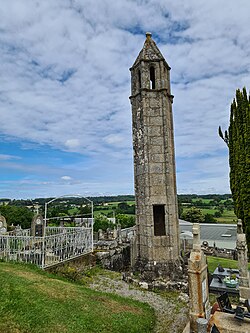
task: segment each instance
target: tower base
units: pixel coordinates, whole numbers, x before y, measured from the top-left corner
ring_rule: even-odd
[[[135,262],[134,266],[132,268],[133,272],[140,273],[142,280],[149,282],[160,279],[168,281],[169,280],[175,281],[176,280],[181,280],[185,277],[184,269],[184,265],[183,261],[180,256],[180,258],[166,262],[160,263],[162,262],[149,261],[145,259],[138,258]]]

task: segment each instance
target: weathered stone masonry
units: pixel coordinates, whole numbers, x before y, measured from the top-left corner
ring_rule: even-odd
[[[148,32],[144,45],[131,69],[131,96],[133,131],[134,165],[134,172],[136,207],[136,221],[137,227],[134,253],[135,257],[132,264],[136,269],[146,272],[153,278],[158,276],[173,277],[180,273],[179,248],[179,234],[177,202],[174,145],[172,110],[173,97],[170,88],[170,68]]]

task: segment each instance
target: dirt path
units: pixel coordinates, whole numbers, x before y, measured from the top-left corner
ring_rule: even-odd
[[[114,293],[124,297],[128,297],[148,304],[155,309],[156,319],[156,326],[154,332],[157,333],[181,333],[186,325],[188,313],[187,296],[183,294],[178,294],[174,292],[157,293],[141,289],[123,281],[119,275],[113,276],[98,275],[93,278],[92,283],[88,286],[93,289],[110,293]]]

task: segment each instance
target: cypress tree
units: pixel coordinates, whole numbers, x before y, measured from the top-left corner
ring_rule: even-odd
[[[229,149],[230,182],[230,186],[234,203],[234,210],[237,217],[242,220],[244,233],[246,233],[248,248],[250,251],[250,96],[247,95],[246,88],[241,91],[238,89],[236,92],[236,96],[231,104],[229,129],[223,133],[220,126],[219,129],[219,135],[226,143]]]

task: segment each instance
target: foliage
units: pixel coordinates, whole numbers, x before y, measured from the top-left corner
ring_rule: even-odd
[[[110,294],[101,293],[87,288],[79,284],[74,283],[58,278],[54,275],[44,272],[30,266],[6,263],[0,263],[0,297],[1,301],[0,312],[0,332],[10,333],[15,332],[38,333],[57,333],[61,332],[76,333],[74,332],[91,333],[97,332],[104,333],[148,333],[152,332],[154,324],[154,312],[147,304]]]
[[[205,214],[204,221],[206,223],[216,223],[217,222],[215,218],[214,219],[214,215],[210,214]]]
[[[119,214],[117,215],[116,216],[116,222],[120,224],[122,228],[126,228],[131,227],[135,225],[135,216],[129,216],[125,214]]]
[[[216,218],[217,222],[224,223],[235,223],[235,216],[233,213],[233,202],[230,194],[212,194],[206,195],[186,194],[184,195],[178,195],[178,212],[180,217],[183,218],[183,212],[188,208],[195,207],[201,209],[204,215],[209,214],[211,215],[206,218],[206,222],[210,221],[213,222],[212,215],[214,215],[215,211],[220,211],[223,216]],[[122,214],[129,214],[130,219],[126,217],[127,222],[123,223],[125,227],[132,224],[131,222],[135,214],[135,203],[132,196],[126,196],[121,196],[103,197],[89,198],[95,202],[94,207],[94,217],[98,216],[100,213],[108,217],[113,217]],[[50,204],[47,211],[48,217],[71,216],[87,216],[91,213],[91,208],[88,202],[84,198],[68,197],[59,199]],[[31,205],[31,202],[42,205],[39,210],[44,212],[44,202],[48,202],[51,198],[45,198],[39,199],[40,198],[32,200],[16,200],[4,199],[4,203],[13,206],[20,206]],[[50,220],[50,224],[59,225],[59,219]],[[102,201],[106,198],[107,202]],[[126,201],[123,199],[132,199]],[[122,199],[122,202],[117,200]]]
[[[219,135],[226,143],[229,149],[230,180],[230,186],[234,203],[235,215],[242,220],[244,232],[246,233],[249,250],[250,248],[250,97],[247,96],[246,87],[241,92],[238,88],[236,92],[236,97],[231,104],[229,128],[223,134],[220,126],[219,129]]]
[[[113,223],[109,221],[107,217],[101,214],[99,214],[95,216],[94,225],[94,230],[96,233],[99,229],[106,230],[108,228],[114,229],[114,225]]]
[[[122,203],[118,203],[116,211],[116,213],[121,214],[135,214],[135,205],[128,205],[127,202],[120,202]]]
[[[10,226],[11,224],[15,225],[19,224],[23,229],[28,228],[30,228],[33,216],[34,215],[32,211],[25,207],[24,207],[6,205],[4,206],[0,206],[0,212],[6,219],[7,224]]]
[[[216,211],[214,214],[215,218],[216,216],[217,218],[222,216],[222,213],[220,211]]]
[[[191,208],[186,210],[182,215],[182,218],[187,221],[195,223],[201,223],[205,221],[205,217],[201,210],[195,207],[191,207]]]

